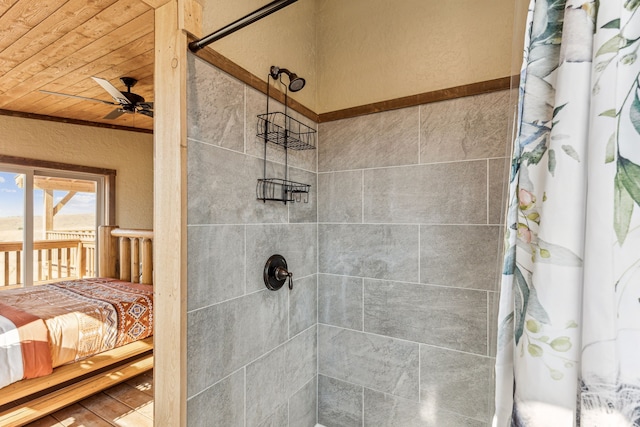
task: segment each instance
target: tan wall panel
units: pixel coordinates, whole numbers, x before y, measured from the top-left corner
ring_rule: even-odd
[[[117,198],[116,203],[116,220],[119,225],[129,228],[152,228],[153,222],[153,135],[149,134],[29,119],[5,116],[0,116],[0,153],[7,155],[117,170],[116,181]]]
[[[319,0],[318,47],[318,70],[319,80],[318,113],[330,111],[503,77],[510,75],[514,11],[514,0],[491,0],[487,1],[463,0],[452,2],[437,0],[405,0],[399,1],[377,0]]]
[[[214,49],[261,78],[265,78],[271,64],[290,68],[307,79],[307,87],[293,96],[319,114],[341,109],[509,76],[520,64],[522,30],[518,30],[518,41],[513,42],[514,8],[526,9],[509,0],[443,2],[439,0],[302,0],[211,45]],[[243,0],[232,2],[221,0],[204,0],[203,30],[205,35],[266,4],[261,0]]]

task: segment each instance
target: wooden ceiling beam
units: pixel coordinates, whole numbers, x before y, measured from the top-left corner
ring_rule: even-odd
[[[13,117],[49,121],[63,123],[85,126],[104,128],[125,131],[145,133],[153,133],[153,128],[146,128],[122,125],[112,123],[92,122],[85,120],[51,116],[41,115],[25,112],[15,111],[0,109],[0,115]],[[0,154],[0,163],[4,162],[6,158],[12,156],[8,156]]]
[[[34,189],[44,190],[77,192],[96,193],[96,187],[95,182],[68,178],[51,177],[35,175],[34,178]],[[24,174],[18,174],[15,178],[15,183],[19,188],[23,188],[24,180]]]

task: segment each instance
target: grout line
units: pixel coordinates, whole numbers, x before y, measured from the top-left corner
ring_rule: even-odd
[[[247,425],[247,412],[248,408],[247,403],[247,380],[246,365],[242,367],[244,374],[244,385],[243,389],[244,399],[244,426],[246,427]]]
[[[412,281],[402,280],[397,280],[384,278],[380,278],[361,276],[351,276],[346,274],[330,273],[317,273],[320,275],[332,276],[336,277],[357,278],[380,282],[391,282],[399,284],[413,285],[420,286],[427,286],[440,288],[444,288],[456,290],[479,292],[496,292],[492,290],[483,289],[479,288],[469,288],[456,286],[436,284],[434,283],[425,283]]]
[[[365,200],[365,172],[363,168],[362,172],[361,177],[361,223],[365,224],[364,223],[365,214],[364,210]]]
[[[398,165],[384,166],[376,166],[360,168],[336,170],[320,171],[316,173],[320,174],[325,174],[349,172],[372,170],[393,169],[417,167],[421,167],[434,165],[455,164],[477,162],[482,162],[486,160],[507,159],[507,156],[485,157],[470,159],[462,159],[423,163],[419,164],[415,163],[411,163]],[[202,142],[201,140],[196,142]]]
[[[233,153],[262,161],[264,160],[264,156],[260,156],[249,153],[245,153],[240,151],[225,147],[209,142],[200,140],[193,138],[188,138],[191,142],[203,144],[211,147],[227,151]],[[289,168],[304,171],[310,173],[317,173],[316,171],[305,169],[301,167],[293,166],[289,165]],[[282,166],[286,163],[277,161],[274,159],[267,159],[267,162],[270,163],[281,166]]]
[[[422,164],[421,155],[421,108],[422,107],[418,106],[418,164]]]
[[[417,270],[418,276],[418,283],[422,283],[421,270],[421,262],[422,258],[421,253],[421,247],[422,229],[422,225],[418,225],[418,252],[417,256],[418,262],[418,272]]]
[[[339,326],[321,323],[318,325],[330,328],[340,329],[352,332],[356,332],[364,334],[407,343],[427,346],[438,349],[443,350],[464,354],[475,356],[483,358],[495,360],[495,356],[489,356],[486,354],[475,353],[467,351],[450,348],[428,343],[423,342],[413,341],[406,339],[393,336],[385,335],[373,332],[360,330]]]
[[[359,387],[362,389],[360,391],[361,395],[361,399],[362,405],[361,403],[362,409],[362,419],[361,417],[362,422],[362,426],[364,426],[365,414],[365,405],[364,386]]]
[[[487,162],[486,171],[487,176],[486,181],[486,197],[487,195],[486,202],[486,223],[489,224],[490,214],[490,162],[488,158],[486,161]]]
[[[244,263],[243,267],[244,271],[243,270],[244,288],[244,295],[247,295],[247,229],[246,225],[243,226],[244,232]]]
[[[243,152],[246,156],[247,152],[247,128],[248,124],[247,109],[247,99],[248,95],[247,90],[247,86],[246,83],[243,87],[243,114],[244,118],[243,137]]]
[[[364,317],[365,307],[364,297],[365,291],[365,287],[364,283],[365,279],[361,277],[361,283],[362,303],[361,311],[362,321],[362,332],[366,331],[365,330],[365,315]]]

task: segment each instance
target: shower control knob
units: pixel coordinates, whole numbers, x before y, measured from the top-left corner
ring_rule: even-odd
[[[266,287],[271,290],[277,290],[281,288],[288,279],[288,286],[291,291],[292,287],[292,273],[287,270],[287,264],[285,259],[282,255],[275,254],[268,259],[265,265],[263,276]]]

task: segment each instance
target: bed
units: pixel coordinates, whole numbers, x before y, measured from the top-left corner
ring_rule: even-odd
[[[0,388],[0,426],[19,426],[44,416],[102,390],[153,368],[152,340],[153,330],[152,248],[153,232],[148,230],[134,230],[105,225],[99,229],[99,277],[65,281],[17,289],[0,291]]]

